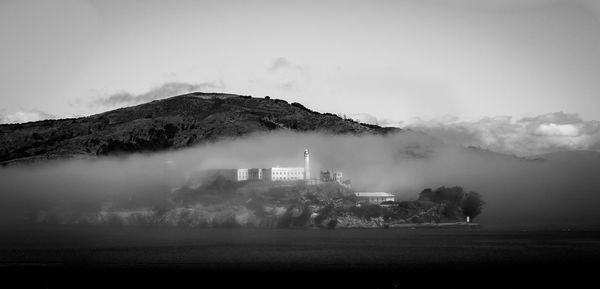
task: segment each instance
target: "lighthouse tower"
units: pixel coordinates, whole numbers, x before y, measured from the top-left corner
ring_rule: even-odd
[[[309,157],[309,153],[308,149],[305,149],[304,154],[304,178],[305,180],[309,180],[310,178],[310,174]]]

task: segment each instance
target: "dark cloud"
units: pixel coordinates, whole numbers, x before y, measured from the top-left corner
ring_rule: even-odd
[[[152,89],[146,93],[135,95],[127,92],[117,93],[107,97],[101,98],[96,100],[94,104],[106,106],[115,106],[127,104],[136,104],[169,97],[192,92],[212,90],[210,91],[218,90],[222,90],[226,87],[221,80],[220,82],[206,82],[191,84],[189,83],[173,82],[166,83],[159,87]]]

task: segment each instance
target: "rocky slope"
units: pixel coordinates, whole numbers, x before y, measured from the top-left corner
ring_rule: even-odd
[[[123,108],[91,116],[73,119],[49,120],[19,124],[0,125],[0,164],[47,159],[70,157],[83,157],[175,149],[229,137],[234,137],[256,132],[276,130],[311,131],[320,131],[338,134],[383,134],[400,129],[394,128],[385,128],[344,119],[332,114],[314,112],[297,103],[289,103],[283,100],[226,94],[204,93],[191,93],[135,106]]]

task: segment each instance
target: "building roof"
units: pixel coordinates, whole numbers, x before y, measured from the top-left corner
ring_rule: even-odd
[[[270,167],[265,169],[283,169],[292,170],[290,169],[299,170],[304,170],[304,167],[282,167],[277,166],[273,167]]]
[[[394,197],[394,195],[389,193],[383,192],[355,192],[355,196],[360,197]]]

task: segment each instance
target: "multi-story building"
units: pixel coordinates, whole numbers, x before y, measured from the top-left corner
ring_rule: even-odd
[[[288,168],[275,167],[263,169],[263,179],[269,181],[283,181],[304,180],[305,178],[305,169],[300,167],[294,168]]]
[[[281,167],[261,168],[239,169],[221,169],[211,170],[208,177],[215,177],[220,176],[228,180],[235,181],[263,180],[268,181],[292,181],[303,180],[307,181],[311,180],[310,177],[309,150],[304,150],[304,167]],[[342,172],[326,171],[325,175],[321,171],[321,181],[334,182],[342,183]],[[316,182],[320,180],[312,180]]]

